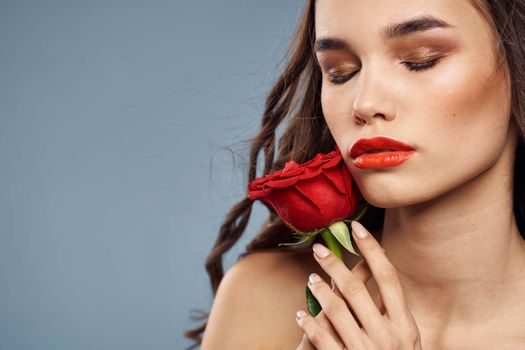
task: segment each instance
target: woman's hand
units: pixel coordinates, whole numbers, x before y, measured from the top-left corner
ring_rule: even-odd
[[[384,253],[383,249],[371,234],[358,222],[353,221],[352,226],[354,238],[365,260],[360,261],[350,272],[343,262],[322,245],[314,245],[314,256],[323,269],[329,274],[340,290],[340,294],[335,291],[317,275],[311,275],[308,284],[312,292],[322,306],[322,312],[314,318],[302,310],[297,313],[304,315],[296,320],[305,333],[303,340],[297,349],[336,350],[334,349],[359,350],[377,349],[382,350],[396,349],[407,350],[421,350],[421,343],[419,329],[406,303],[397,272]],[[374,301],[370,295],[364,283],[373,276],[380,291],[380,300]],[[359,238],[358,233],[367,234],[364,238]]]

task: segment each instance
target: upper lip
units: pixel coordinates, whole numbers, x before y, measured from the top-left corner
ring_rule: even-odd
[[[387,149],[395,151],[408,151],[415,150],[411,146],[396,140],[387,137],[379,136],[380,137],[367,138],[359,139],[352,147],[350,151],[350,156],[355,159],[356,158],[363,154],[373,150]]]

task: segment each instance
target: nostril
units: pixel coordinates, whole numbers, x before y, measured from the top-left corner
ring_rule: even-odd
[[[365,120],[358,116],[355,116],[355,119],[354,117],[356,124],[361,125],[365,124],[366,122]]]

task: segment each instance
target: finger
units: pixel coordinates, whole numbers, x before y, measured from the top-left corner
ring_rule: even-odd
[[[358,278],[364,282],[367,282],[373,276],[371,271],[365,259],[361,259],[352,269],[352,273]],[[376,288],[372,288],[370,292],[375,304],[379,311],[382,315],[386,312],[385,308],[379,293]],[[333,282],[332,288],[337,295],[343,297],[338,289]]]
[[[313,294],[320,304],[324,312],[340,338],[348,348],[359,348],[362,343],[363,331],[358,324],[356,320],[346,305],[345,300],[338,296],[332,291],[330,286],[325,282],[316,274],[311,274],[310,276],[308,285]]]
[[[367,260],[362,259],[351,269],[352,273],[359,279],[364,282],[368,281],[372,276],[372,273],[366,261]]]
[[[295,349],[298,350],[316,350],[308,339],[307,335],[303,333],[303,337],[301,342],[297,348]]]
[[[344,347],[344,344],[342,340],[339,336],[323,310],[321,310],[314,318],[318,323],[321,326],[326,329],[339,346],[342,348]]]
[[[337,287],[337,286],[332,278],[331,281],[331,288],[335,295],[339,297],[346,302],[345,298]],[[360,321],[358,317],[355,314],[349,305],[347,305],[349,311],[356,322],[359,328],[362,328],[363,326]]]
[[[358,317],[353,311],[351,307],[348,303],[343,295],[337,286],[333,278],[331,278],[331,288],[335,295],[339,297],[346,302],[348,309],[352,316],[356,322],[359,328],[362,328],[363,326],[360,321]]]
[[[303,310],[297,311],[297,317],[296,319],[298,324],[306,334],[311,344],[318,350],[333,350],[342,349],[333,339],[325,328],[321,327],[316,321],[316,320]]]
[[[315,258],[321,266],[334,280],[338,288],[346,301],[350,306],[354,314],[368,334],[376,334],[380,336],[387,330],[385,326],[385,320],[376,305],[365,285],[363,281],[351,272],[340,259],[319,243],[313,245]],[[366,272],[363,270],[360,273],[361,277],[368,277]],[[337,324],[333,324],[340,335]],[[328,318],[332,320],[330,313],[327,312]],[[363,269],[363,267],[358,268]]]
[[[367,262],[377,283],[382,300],[387,313],[390,320],[404,324],[410,324],[410,314],[398,276],[395,268],[386,256],[376,239],[357,221],[352,221],[351,225],[353,234],[360,251]],[[360,238],[358,233],[362,233],[365,238]]]
[[[355,275],[364,282],[368,281],[373,275],[366,261],[367,260],[362,259],[353,267],[351,271]],[[379,294],[374,287],[371,292],[374,302],[380,313],[383,314],[386,312],[383,302]],[[384,248],[381,249],[385,252]]]

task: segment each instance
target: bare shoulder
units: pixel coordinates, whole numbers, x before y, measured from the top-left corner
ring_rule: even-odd
[[[303,333],[295,322],[295,312],[300,308],[305,309],[305,288],[308,275],[312,272],[319,272],[320,269],[309,252],[277,251],[254,252],[236,263],[227,271],[218,289],[209,317],[202,344],[202,350],[219,349],[294,349],[300,343]]]

